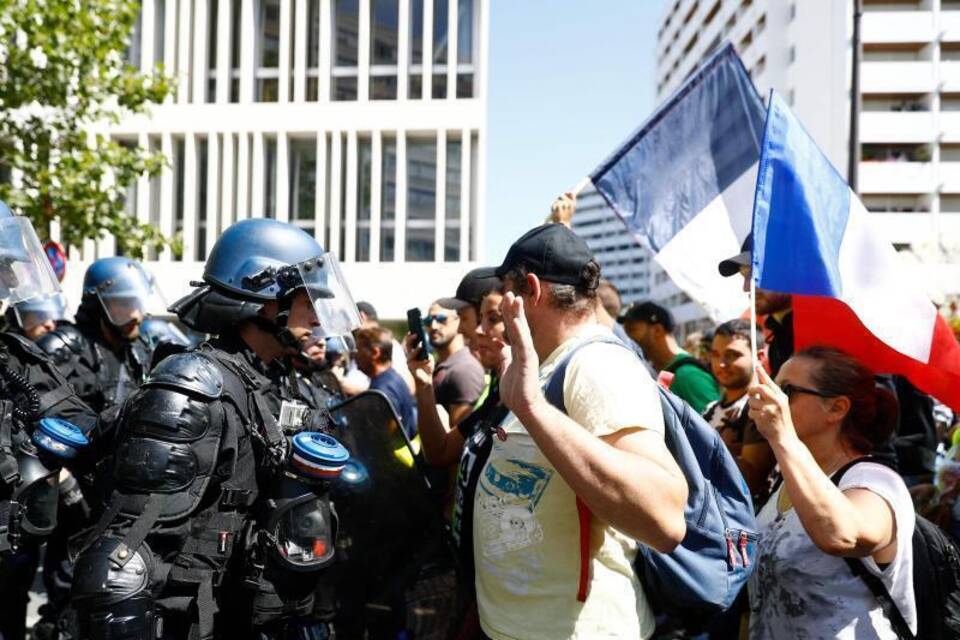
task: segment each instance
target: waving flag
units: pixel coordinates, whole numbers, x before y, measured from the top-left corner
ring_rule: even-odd
[[[754,211],[754,274],[759,287],[793,294],[795,348],[818,344],[837,347],[855,356],[876,372],[906,375],[915,386],[960,411],[960,348],[949,327],[898,258],[892,246],[870,224],[870,215],[800,124],[779,95],[772,92],[761,156]]]
[[[716,264],[737,252],[750,230],[754,189],[765,115],[763,104],[732,45],[727,44],[708,60],[635,133],[588,177],[640,243],[647,247],[676,284],[693,299],[701,303],[714,320],[733,318],[743,311],[745,302],[739,278],[722,278]]]

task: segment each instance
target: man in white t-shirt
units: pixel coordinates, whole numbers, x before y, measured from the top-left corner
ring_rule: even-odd
[[[512,245],[503,264],[494,271],[509,290],[502,305],[512,359],[499,382],[502,401],[512,411],[497,428],[489,457],[483,466],[473,500],[473,526],[478,608],[483,633],[495,640],[578,638],[648,638],[655,626],[649,604],[632,566],[638,542],[666,552],[681,541],[685,533],[683,511],[687,496],[686,482],[663,441],[663,419],[655,384],[639,360],[622,346],[604,343],[588,344],[577,350],[568,364],[562,392],[566,414],[548,403],[541,391],[557,364],[580,344],[613,334],[595,321],[596,291],[600,269],[584,242],[563,225],[549,224],[531,230]]]

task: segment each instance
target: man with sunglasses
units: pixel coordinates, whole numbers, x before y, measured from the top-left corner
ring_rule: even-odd
[[[430,306],[428,315],[423,319],[429,341],[436,355],[436,363],[433,375],[433,385],[436,401],[447,411],[450,427],[456,425],[472,411],[484,388],[484,373],[481,365],[466,347],[463,335],[459,331],[459,318],[455,310],[441,306],[438,301]]]

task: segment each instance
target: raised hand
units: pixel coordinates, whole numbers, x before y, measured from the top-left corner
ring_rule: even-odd
[[[535,350],[523,306],[523,299],[508,291],[504,296],[501,306],[510,354],[509,361],[504,370],[500,382],[500,395],[504,405],[522,420],[536,405],[545,400],[540,388],[539,373],[539,358]]]
[[[754,421],[762,435],[771,443],[775,443],[791,437],[797,437],[790,413],[789,398],[770,377],[760,364],[756,363],[754,368],[755,376],[752,384],[748,389],[748,396],[749,416]]]

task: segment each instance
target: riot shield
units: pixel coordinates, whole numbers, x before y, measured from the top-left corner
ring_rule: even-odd
[[[442,519],[442,505],[432,494],[419,460],[386,396],[377,391],[366,391],[331,408],[334,425],[331,432],[352,454],[331,494],[339,517],[336,563],[332,574],[337,605],[336,626],[339,637],[385,639],[405,638],[445,640],[455,635],[467,601],[449,533]]]

